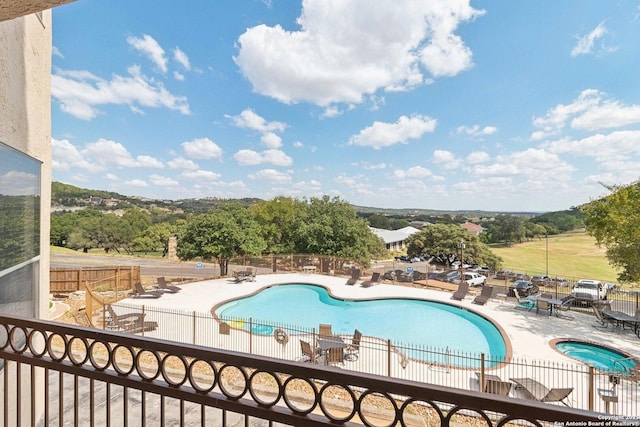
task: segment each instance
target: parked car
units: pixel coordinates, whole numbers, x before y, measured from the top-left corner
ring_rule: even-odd
[[[606,286],[604,286],[602,282],[596,280],[586,279],[580,279],[576,284],[572,290],[571,295],[575,297],[578,301],[583,300],[588,301],[589,299],[594,300],[606,300],[608,290]]]
[[[524,273],[514,273],[512,277],[509,279],[512,281],[526,281],[530,280],[530,276]]]
[[[486,276],[479,274],[475,272],[465,272],[464,275],[464,279],[466,283],[470,286],[483,286],[486,284],[486,280],[487,280]]]
[[[537,294],[539,291],[539,287],[533,283],[529,280],[519,280],[514,282],[509,286],[508,295],[511,296],[515,296],[515,292],[518,292],[519,296],[524,297],[531,295]]]
[[[460,282],[461,274],[458,270],[454,270],[450,271],[442,272],[437,275],[435,280],[438,280],[443,282],[458,283]]]
[[[499,270],[496,274],[496,279],[498,279],[503,280],[512,278],[515,274],[515,273],[509,270]]]
[[[397,261],[404,262],[410,262],[410,258],[406,255],[403,255],[399,256],[395,256],[395,260]]]
[[[531,282],[539,286],[543,285],[547,285],[550,281],[550,277],[542,274],[537,274],[532,276],[531,275],[530,281],[531,279]]]

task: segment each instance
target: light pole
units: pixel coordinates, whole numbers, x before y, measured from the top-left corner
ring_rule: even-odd
[[[464,262],[464,255],[465,243],[464,239],[461,239],[460,242],[461,255],[460,264],[461,280],[464,281],[464,266],[463,268]]]
[[[549,276],[549,256],[548,249],[549,251],[548,240],[548,232],[549,231],[545,230],[546,249],[545,254],[546,252],[546,273],[547,279]]]

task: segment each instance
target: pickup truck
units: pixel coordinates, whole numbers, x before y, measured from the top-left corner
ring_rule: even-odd
[[[464,279],[466,283],[470,286],[484,286],[486,283],[487,277],[478,273],[472,272],[465,272],[464,275]]]
[[[600,281],[587,279],[580,279],[573,288],[571,292],[571,295],[580,300],[584,300],[588,299],[595,300],[607,300],[607,293],[608,289]]]

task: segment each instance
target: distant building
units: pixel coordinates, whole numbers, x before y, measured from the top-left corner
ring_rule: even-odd
[[[424,228],[426,226],[430,225],[430,223],[425,221],[421,221],[415,220],[410,222],[410,225],[415,228],[420,229]]]
[[[484,231],[483,227],[477,224],[469,222],[466,222],[460,225],[462,227],[469,231],[472,235],[477,236]]]
[[[416,227],[408,226],[401,229],[395,230],[379,229],[371,227],[370,228],[374,233],[384,241],[387,250],[392,251],[405,249],[406,245],[405,241],[408,237],[420,231]]]

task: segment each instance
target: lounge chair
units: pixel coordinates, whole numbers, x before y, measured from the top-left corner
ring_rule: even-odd
[[[346,285],[355,285],[359,279],[360,277],[360,270],[359,268],[356,268],[352,269],[352,277],[347,280]]]
[[[476,296],[473,301],[473,303],[481,305],[487,304],[486,303],[492,295],[493,291],[493,287],[491,286],[484,286],[481,291],[480,295]]]
[[[144,297],[159,298],[163,293],[162,291],[156,290],[149,291],[145,290],[143,286],[138,282],[139,283],[135,283],[135,297]]]
[[[332,332],[332,328],[331,324],[320,324],[319,327],[319,337],[329,337],[333,336]]]
[[[361,287],[365,287],[366,288],[371,286],[377,283],[379,283],[380,277],[380,273],[378,272],[374,272],[372,275],[371,279],[369,281],[365,281],[361,283]]]
[[[469,288],[469,284],[466,282],[461,282],[458,286],[458,287],[457,291],[453,294],[451,298],[458,301],[463,300],[466,295],[467,295]]]
[[[570,406],[565,400],[573,390],[573,388],[552,388],[550,389],[538,381],[531,378],[510,378],[510,380],[516,384],[516,388],[524,391],[526,398],[546,403],[559,402],[566,406]]]
[[[128,313],[120,315],[116,314],[110,303],[106,307],[107,312],[109,316],[106,325],[109,328],[116,328],[116,329],[120,327],[121,322],[141,321],[145,318],[145,313]]]
[[[480,389],[487,393],[496,394],[506,396],[508,396],[510,392],[512,386],[512,382],[504,381],[498,376],[489,374],[485,374],[484,376],[485,384],[483,388],[481,385]],[[481,372],[475,372],[479,382],[481,381]]]
[[[616,320],[604,315],[601,311],[596,305],[592,305],[593,312],[599,324],[593,325],[596,329],[608,329],[608,325],[611,324],[613,329],[616,325]]]
[[[575,317],[565,314],[560,314],[563,312],[568,312],[574,304],[575,298],[570,295],[561,298],[562,304],[554,306],[554,311],[558,317],[562,317],[571,320]]]
[[[518,291],[516,290],[515,289],[514,294],[515,298],[517,302],[517,303],[515,307],[517,309],[525,309],[530,311],[536,307],[536,303],[535,301],[527,300],[522,300]]]
[[[179,292],[181,289],[180,287],[168,284],[164,276],[161,276],[156,279],[158,289],[164,291],[164,292],[175,293]]]
[[[344,359],[350,361],[354,361],[358,359],[359,355],[360,344],[362,336],[362,333],[357,329],[355,329],[353,337],[351,342],[345,349],[345,354]]]

